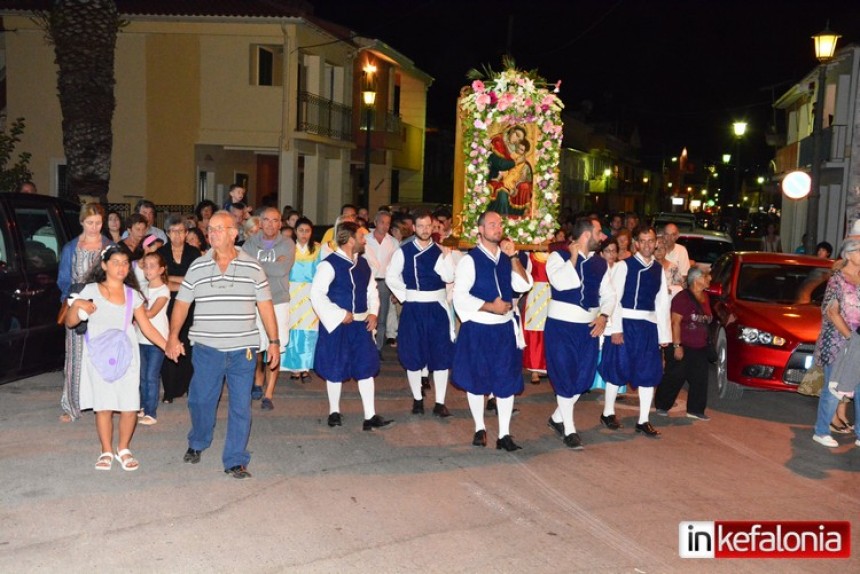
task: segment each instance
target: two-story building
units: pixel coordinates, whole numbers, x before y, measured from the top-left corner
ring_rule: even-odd
[[[818,69],[813,69],[781,96],[774,105],[786,114],[786,132],[785,145],[777,149],[774,164],[775,178],[780,179],[794,170],[812,171],[814,109],[818,91],[824,89],[821,178],[818,184],[820,193],[817,240],[830,242],[837,250],[849,227],[860,217],[860,114],[860,46],[849,45],[837,51],[834,58],[826,64],[826,83],[818,86]],[[808,199],[794,200],[783,197],[781,227],[782,242],[785,249],[799,245],[805,232]]]
[[[191,205],[207,197],[221,204],[231,183],[245,184],[250,204],[258,205],[266,194],[277,194],[279,206],[292,205],[317,222],[332,222],[342,203],[359,201],[363,178],[364,114],[358,82],[368,59],[378,63],[380,93],[373,108],[370,208],[391,202],[391,194],[421,198],[426,90],[432,80],[408,59],[378,41],[359,38],[347,28],[313,17],[311,4],[301,1],[263,2],[118,2],[117,6],[126,25],[120,29],[115,50],[116,106],[113,123],[114,135],[109,202],[132,203],[143,196],[161,205]],[[2,56],[5,64],[6,118],[26,117],[27,127],[18,149],[30,152],[34,179],[42,193],[63,195],[65,165],[53,48],[28,11],[34,3],[21,2],[22,10],[3,10]]]

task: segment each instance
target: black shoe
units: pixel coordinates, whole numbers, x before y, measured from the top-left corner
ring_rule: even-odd
[[[485,447],[487,443],[487,439],[486,430],[483,429],[476,432],[473,438],[472,445],[480,447]]]
[[[486,410],[492,412],[497,412],[496,398],[490,398],[487,402],[486,406]]]
[[[496,441],[496,449],[499,450],[503,449],[509,452],[513,452],[522,448],[514,443],[511,435],[506,435]]]
[[[433,415],[442,418],[446,418],[451,416],[451,414],[447,408],[444,404],[436,403],[433,409]]]
[[[661,435],[661,432],[654,428],[650,422],[650,421],[642,424],[638,423],[636,424],[635,429],[637,433],[643,433],[651,437],[657,437]]]
[[[225,470],[225,474],[228,474],[237,479],[242,479],[251,478],[252,475],[249,473],[245,466],[237,465]]]
[[[558,434],[560,438],[564,438],[564,427],[563,423],[553,421],[551,417],[547,420],[547,426],[554,430]]]
[[[429,380],[429,377],[422,377],[421,380],[421,385],[422,389],[430,389],[431,387]]]
[[[576,450],[583,450],[583,446],[580,438],[577,433],[571,433],[563,438],[564,445],[571,449]]]
[[[342,417],[340,413],[336,412],[335,413],[331,413],[328,417],[327,423],[329,427],[342,426]]]
[[[200,462],[201,456],[201,451],[192,449],[193,448],[188,448],[183,458],[184,463],[189,463],[196,464]]]
[[[377,414],[369,419],[363,421],[363,431],[371,431],[375,429],[380,429],[386,427],[390,425],[395,421],[391,420],[385,420],[379,415]]]
[[[615,414],[605,416],[601,414],[600,421],[603,425],[612,430],[617,430],[623,427],[623,426],[617,419]]]
[[[425,413],[423,401],[423,397],[422,399],[413,399],[412,414],[421,415]]]
[[[252,400],[261,400],[263,396],[263,390],[261,386],[252,386],[252,389],[251,394]]]

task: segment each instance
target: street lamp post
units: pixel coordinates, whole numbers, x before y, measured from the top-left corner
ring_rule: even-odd
[[[371,144],[372,122],[372,114],[376,96],[375,82],[374,73],[377,71],[375,66],[368,64],[364,69],[362,97],[366,110],[366,132],[365,151],[363,197],[360,203],[362,207],[369,207],[370,188]]]
[[[817,242],[822,152],[822,138],[825,88],[826,80],[826,63],[833,58],[838,40],[841,36],[830,31],[828,25],[825,30],[814,36],[815,55],[819,62],[815,109],[813,128],[813,156],[811,174],[811,186],[808,198],[806,230],[806,240],[804,244],[804,249],[807,254],[813,254]]]
[[[741,196],[740,177],[741,166],[740,151],[740,142],[746,131],[747,122],[737,121],[732,124],[733,130],[736,140],[735,167],[734,198],[735,199],[734,203],[737,205]]]

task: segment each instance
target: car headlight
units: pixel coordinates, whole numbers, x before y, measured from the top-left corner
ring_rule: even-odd
[[[781,346],[785,345],[786,341],[783,337],[776,336],[769,332],[751,327],[739,326],[738,329],[738,338],[742,341],[748,344],[759,345]]]

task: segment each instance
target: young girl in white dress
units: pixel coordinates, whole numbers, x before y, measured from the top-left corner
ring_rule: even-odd
[[[144,300],[130,267],[129,256],[114,244],[101,251],[100,264],[94,266],[85,279],[86,285],[71,305],[66,317],[66,326],[71,328],[88,319],[88,341],[83,346],[80,398],[81,408],[94,410],[101,452],[95,466],[96,470],[110,470],[114,457],[125,471],[136,471],[140,465],[128,448],[135,429],[140,402],[140,362],[137,336],[134,328],[127,318],[129,304],[142,333],[163,351],[166,340],[150,322],[143,304]],[[107,381],[95,365],[99,358],[91,353],[92,340],[111,328],[124,331],[130,342],[131,361],[124,373],[112,382]],[[119,435],[117,450],[113,452],[113,413],[119,412]]]

